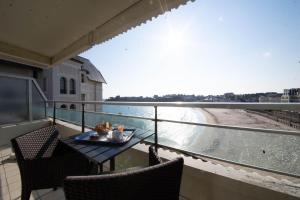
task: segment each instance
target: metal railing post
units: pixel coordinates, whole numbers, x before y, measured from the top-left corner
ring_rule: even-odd
[[[29,116],[27,117],[29,117],[29,121],[32,121],[33,119],[33,113],[32,108],[33,110],[33,106],[32,103],[33,105],[32,98],[33,100],[32,94],[33,96],[32,91],[32,81],[30,80],[28,80],[28,112]]]
[[[53,105],[53,125],[56,125],[56,103],[54,100]]]
[[[86,131],[85,130],[85,105],[86,104],[82,103],[82,132]]]
[[[154,137],[155,143],[155,150],[157,153],[158,149],[158,130],[157,121],[158,123],[157,116],[157,106],[154,106],[155,112],[155,133]]]
[[[44,109],[45,107],[44,112],[45,112],[44,115],[45,113],[45,118],[47,118],[48,117],[47,112],[48,103],[45,101],[44,102]]]

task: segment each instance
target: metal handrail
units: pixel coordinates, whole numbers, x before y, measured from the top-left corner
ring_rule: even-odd
[[[240,103],[232,102],[228,103],[210,102],[120,102],[98,101],[76,101],[50,100],[46,102],[57,103],[64,103],[83,104],[81,105],[88,104],[115,105],[126,106],[150,106],[155,108],[154,113],[157,113],[157,107],[179,107],[202,108],[215,108],[238,109],[253,109],[260,110],[258,109],[267,110],[292,110],[294,111],[298,109],[300,110],[300,103]],[[227,125],[223,125],[208,123],[202,123],[192,122],[173,120],[163,119],[157,118],[157,114],[154,118],[126,115],[117,114],[101,112],[93,112],[95,113],[110,115],[140,119],[151,120],[155,122],[166,122],[182,124],[202,126],[218,128],[231,129],[240,130],[251,131],[267,133],[276,134],[282,134],[289,135],[300,136],[300,131],[281,130],[246,127]],[[54,114],[54,123],[55,121],[55,112]],[[86,112],[92,112],[94,111],[83,111]],[[157,126],[157,123],[154,124]]]
[[[300,111],[300,103],[255,103],[233,102],[125,102],[103,101],[69,101],[55,100],[55,102],[60,103],[66,103],[83,104],[81,103],[90,104],[112,105],[129,106],[146,106],[155,107],[153,106],[162,107],[179,107],[200,108],[213,108],[236,109],[244,109],[267,110],[281,110],[296,111]],[[50,100],[47,102],[54,102],[54,100]]]
[[[43,100],[47,102],[52,102],[50,101],[49,101],[42,91],[39,85],[35,79],[31,77],[21,76],[9,74],[3,73],[1,71],[0,76],[5,77],[11,78],[22,79],[30,81],[32,81],[36,87],[39,92],[40,95],[42,96]]]
[[[252,168],[295,177],[299,178],[300,175],[287,173],[275,170],[270,169],[266,169],[256,166],[245,164],[239,163],[232,161],[224,159],[198,153],[190,152],[183,150],[165,146],[158,143],[158,130],[157,122],[166,122],[182,124],[191,125],[211,127],[217,128],[230,129],[249,131],[251,131],[274,134],[282,134],[287,135],[300,136],[300,132],[298,131],[279,130],[245,127],[226,125],[213,124],[182,121],[175,120],[163,119],[158,118],[157,113],[157,107],[179,107],[202,108],[217,108],[236,109],[277,110],[300,110],[300,103],[222,103],[192,102],[194,103],[186,102],[118,102],[96,101],[57,101],[49,100],[54,104],[53,111],[53,120],[55,124],[55,117],[56,103],[65,103],[82,104],[82,132],[84,132],[85,122],[85,112],[89,113],[93,113],[114,116],[139,119],[150,120],[155,122],[154,133],[154,137],[155,149],[157,150],[159,146],[168,148],[187,154],[191,156],[200,158],[202,157],[214,159],[222,161]],[[154,107],[154,118],[128,115],[109,113],[104,112],[84,111],[84,104],[118,105],[125,106],[149,106]]]
[[[282,130],[270,129],[266,129],[249,127],[245,127],[229,125],[224,125],[208,123],[191,122],[185,121],[171,120],[167,119],[157,118],[156,121],[159,122],[168,122],[173,123],[190,125],[203,126],[216,128],[231,129],[248,131],[252,131],[265,133],[276,134],[291,135],[296,136],[300,136],[300,131]],[[105,115],[118,117],[131,118],[135,119],[148,120],[155,121],[155,116],[154,118],[150,117],[143,117],[131,115],[117,114],[113,113],[101,112],[89,111],[85,111],[85,113],[92,113]]]

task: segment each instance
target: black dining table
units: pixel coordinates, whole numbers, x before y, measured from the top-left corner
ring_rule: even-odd
[[[103,163],[107,161],[110,161],[110,169],[111,171],[115,170],[115,158],[116,156],[130,148],[153,135],[155,135],[154,134],[153,130],[145,130],[136,128],[134,132],[134,136],[127,142],[123,144],[119,145],[113,144],[93,143],[89,143],[85,142],[85,143],[75,140],[75,137],[81,134],[84,134],[90,132],[90,131],[74,135],[67,138],[61,139],[62,142],[71,148],[75,151],[79,152],[80,154],[84,156],[91,161],[97,164],[100,168],[100,172],[104,171],[103,170]]]

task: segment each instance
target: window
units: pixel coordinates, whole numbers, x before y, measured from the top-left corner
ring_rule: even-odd
[[[60,107],[60,108],[65,109],[68,107],[64,104],[63,103]]]
[[[43,91],[47,91],[47,79],[45,78],[43,78]]]
[[[84,83],[85,81],[85,75],[83,74],[81,74],[81,82]]]
[[[86,98],[85,94],[81,94],[81,101],[85,101],[85,96]]]
[[[76,94],[76,90],[75,81],[74,79],[70,79],[70,94]]]
[[[71,104],[70,107],[70,109],[75,110],[76,108],[77,107],[73,104]]]
[[[60,80],[60,93],[62,94],[66,94],[67,92],[66,82],[66,78],[65,77],[61,77]]]

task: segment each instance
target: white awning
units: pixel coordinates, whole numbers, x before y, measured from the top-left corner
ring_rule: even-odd
[[[40,67],[48,67],[64,60],[72,57],[95,45],[108,40],[163,13],[186,3],[189,0],[84,0],[62,0],[40,1],[33,0],[19,1],[2,0],[0,4],[0,59],[11,60]]]

